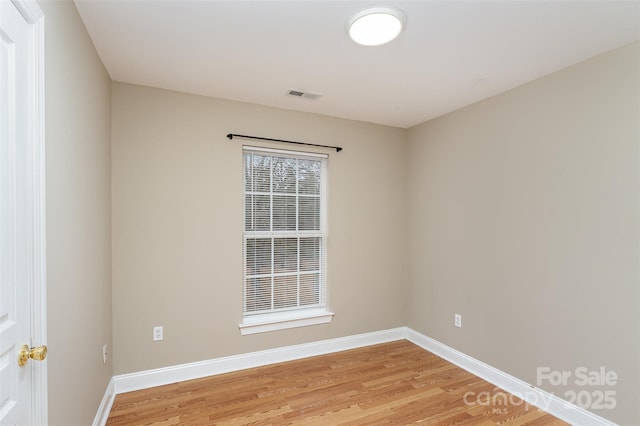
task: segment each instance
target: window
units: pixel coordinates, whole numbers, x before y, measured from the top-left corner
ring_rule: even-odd
[[[326,198],[325,194],[326,156],[322,155],[244,147],[244,191],[245,213],[243,242],[244,254],[243,283],[243,323],[239,326],[243,334],[329,322],[333,314],[326,312]]]

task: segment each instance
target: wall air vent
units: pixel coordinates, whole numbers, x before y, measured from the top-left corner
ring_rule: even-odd
[[[290,96],[309,99],[315,100],[321,97],[322,95],[318,93],[311,92],[307,92],[293,89],[289,89],[287,92],[287,95]]]

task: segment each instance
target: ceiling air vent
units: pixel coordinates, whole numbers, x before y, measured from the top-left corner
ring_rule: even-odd
[[[290,96],[302,98],[310,99],[314,100],[320,98],[322,95],[318,93],[299,91],[301,90],[290,89],[287,91],[287,95]]]

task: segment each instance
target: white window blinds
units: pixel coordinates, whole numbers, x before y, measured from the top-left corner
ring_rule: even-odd
[[[245,316],[311,308],[326,307],[326,252],[325,215],[326,205],[325,192],[326,156],[285,151],[267,150],[244,146],[244,191],[245,203],[243,295],[243,312]]]

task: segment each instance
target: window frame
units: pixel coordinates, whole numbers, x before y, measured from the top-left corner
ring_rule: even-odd
[[[327,310],[327,165],[329,156],[325,154],[250,146],[244,145],[242,149],[243,197],[243,226],[242,237],[243,241],[242,294],[242,321],[239,325],[240,332],[244,335],[305,326],[328,323],[332,320],[334,313]],[[246,230],[246,199],[247,195],[246,174],[247,167],[246,156],[248,152],[263,154],[267,156],[314,160],[321,160],[320,185],[319,193],[320,223],[319,230],[306,231],[299,230],[297,226],[295,231],[273,230],[272,224],[269,231]],[[246,305],[247,277],[247,240],[260,238],[271,239],[298,238],[315,237],[320,238],[319,259],[320,259],[319,272],[320,285],[318,297],[318,303],[308,306],[299,306],[299,286],[297,293],[298,301],[297,306],[278,309],[273,309],[273,302],[270,310],[253,313],[245,311]],[[296,265],[296,277],[303,276],[299,260]],[[296,189],[297,209],[299,205],[299,193]],[[272,201],[274,194],[272,187],[269,191]],[[271,224],[273,220],[272,209],[269,218]],[[277,272],[272,271],[273,278]],[[274,296],[272,287],[272,302]],[[269,179],[273,178],[272,171]]]

